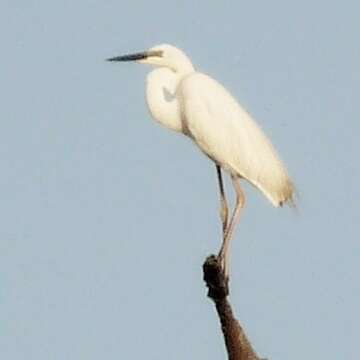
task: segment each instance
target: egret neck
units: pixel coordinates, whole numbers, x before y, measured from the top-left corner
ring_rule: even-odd
[[[153,118],[163,126],[177,132],[186,133],[181,116],[181,111],[177,94],[178,86],[184,77],[194,72],[194,68],[191,62],[186,56],[186,55],[182,53],[175,58],[170,58],[148,74],[146,81],[146,98],[149,109]]]
[[[195,71],[190,59],[179,49],[173,46],[167,44],[163,44],[151,48],[147,51],[119,56],[108,59],[110,61],[135,61],[142,64],[150,64],[157,68],[147,75],[146,88],[146,98],[149,109],[153,118],[163,126],[172,130],[186,134],[187,132],[183,125],[177,89],[184,78]]]

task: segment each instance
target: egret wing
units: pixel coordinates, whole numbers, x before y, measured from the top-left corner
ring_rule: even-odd
[[[188,134],[200,148],[206,154],[226,170],[247,180],[262,191],[269,200],[276,206],[282,205],[285,201],[292,200],[294,188],[285,168],[272,145],[260,128],[251,117],[238,103],[223,86],[205,74],[195,73],[183,79],[178,88],[178,96],[180,103],[184,128]]]

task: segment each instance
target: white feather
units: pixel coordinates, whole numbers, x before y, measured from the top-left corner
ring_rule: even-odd
[[[147,76],[147,101],[151,114],[159,123],[168,128],[184,134],[192,138],[202,151],[225,170],[234,175],[245,179],[262,191],[275,207],[287,201],[293,204],[294,187],[283,164],[277,154],[274,148],[263,132],[251,117],[238,103],[225,88],[207,75],[195,71],[190,59],[180,50],[170,45],[160,45],[149,50],[149,54],[161,54],[161,56],[150,56],[138,61],[158,66]]]
[[[205,74],[199,73],[193,73],[184,78],[178,86],[177,94],[183,119],[191,137],[200,148],[204,152],[224,169],[231,173],[247,180],[262,191],[276,207],[288,200],[292,200],[293,186],[285,168],[272,145],[260,128],[251,117],[237,102],[223,86]]]

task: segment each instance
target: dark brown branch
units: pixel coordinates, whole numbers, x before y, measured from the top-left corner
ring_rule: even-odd
[[[226,299],[229,293],[228,282],[225,278],[221,265],[217,257],[213,255],[208,257],[203,265],[204,279],[208,288],[208,296],[214,301],[221,325],[229,360],[261,360],[254,351],[241,326],[234,316],[229,301]]]

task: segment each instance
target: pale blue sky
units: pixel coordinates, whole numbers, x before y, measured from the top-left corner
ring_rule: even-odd
[[[144,79],[149,68],[135,64],[110,64],[103,61],[107,57],[140,50],[168,41],[186,50],[196,67],[220,80],[254,116],[275,143],[299,190],[299,212],[273,208],[261,194],[246,185],[247,206],[233,243],[231,297],[234,308],[260,356],[275,360],[332,359],[359,360],[359,221],[360,180],[359,161],[360,7],[357,1],[258,1],[200,2],[138,1],[2,1],[0,8],[1,69],[0,146],[0,348],[2,360],[139,359],[225,359],[219,324],[202,282],[201,265],[205,256],[218,249],[220,236],[216,179],[213,165],[187,139],[163,129],[151,120],[144,101]]]

